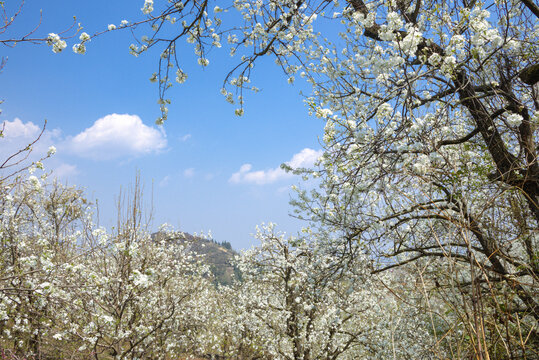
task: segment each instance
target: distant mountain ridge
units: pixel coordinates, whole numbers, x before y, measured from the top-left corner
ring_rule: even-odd
[[[203,256],[204,260],[209,266],[215,282],[224,285],[230,285],[238,274],[237,270],[233,264],[233,259],[238,254],[232,247],[228,241],[218,242],[189,234],[185,232],[177,233],[172,237],[168,234],[163,232],[152,233],[152,238],[156,240],[166,240],[183,244],[188,244],[188,250]]]

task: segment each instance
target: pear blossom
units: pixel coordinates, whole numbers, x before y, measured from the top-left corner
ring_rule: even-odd
[[[198,64],[204,67],[209,65],[209,60],[205,58],[199,58],[198,60]]]
[[[153,6],[154,4],[153,0],[145,0],[143,8],[141,9],[144,14],[149,14],[154,10]]]
[[[79,54],[85,54],[86,50],[86,48],[84,44],[74,44],[73,47],[73,52]]]
[[[83,42],[89,41],[91,39],[90,34],[89,36],[86,32],[82,32],[80,36],[79,35],[79,39]]]
[[[60,37],[60,36],[54,33],[49,33],[48,37],[47,38],[47,44],[51,46],[52,46],[52,50],[55,54],[60,52],[67,47],[67,43],[63,40]]]
[[[176,82],[180,83],[178,84],[183,84],[187,79],[188,78],[187,74],[180,69],[178,69],[176,73]]]
[[[517,127],[520,126],[523,120],[523,118],[520,114],[512,113],[506,117],[506,119],[507,123],[511,126],[513,127]]]

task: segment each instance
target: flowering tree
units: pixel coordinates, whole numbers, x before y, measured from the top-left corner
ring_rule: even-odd
[[[386,359],[394,356],[403,359],[432,355],[435,341],[429,330],[427,317],[421,315],[419,299],[409,298],[407,304],[400,304],[396,297],[407,293],[404,287],[398,285],[396,274],[374,277],[370,274],[371,260],[365,256],[359,256],[343,265],[340,254],[327,252],[327,234],[314,234],[306,229],[303,238],[286,238],[281,234],[275,232],[273,224],[258,230],[257,237],[262,244],[246,252],[238,259],[238,265],[242,272],[243,280],[236,294],[236,302],[241,310],[235,321],[241,326],[243,337],[236,337],[238,343],[246,343],[259,350],[264,358],[272,358],[301,360],[316,359],[346,359],[369,358]],[[404,281],[411,279],[403,272],[399,280]],[[394,294],[387,288],[393,288]]]
[[[171,356],[175,357],[198,352],[197,342],[198,330],[204,324],[208,310],[206,304],[212,284],[202,277],[204,270],[181,245],[164,241],[155,242],[147,232],[125,228],[117,235],[112,236],[109,243],[105,233],[99,234],[99,241],[108,241],[107,246],[91,253],[71,269],[79,288],[72,291],[70,298],[74,305],[63,308],[60,316],[65,325],[55,334],[59,339],[80,345],[77,352],[96,359],[116,358],[121,359],[146,358],[164,359]]]
[[[2,183],[2,194],[0,202],[0,237],[1,241],[0,256],[0,327],[1,335],[0,348],[11,348],[20,355],[33,354],[37,356],[51,351],[53,344],[52,333],[57,323],[59,311],[69,305],[65,294],[69,293],[74,284],[70,282],[66,266],[78,261],[80,255],[77,251],[83,239],[81,235],[87,227],[87,204],[80,191],[72,188],[66,188],[59,185],[44,186],[37,177],[31,176],[28,180],[13,184]]]
[[[52,47],[53,52],[58,53],[64,50],[67,46],[66,40],[71,38],[81,29],[80,22],[78,25],[74,16],[71,26],[57,33],[50,33],[45,36],[40,34],[39,31],[41,24],[41,19],[36,23],[34,27],[29,28],[21,33],[14,33],[10,31],[13,25],[22,13],[24,6],[24,0],[16,2],[4,2],[0,3],[0,44],[4,46],[14,47],[21,43],[26,43],[39,44],[44,43]],[[4,68],[7,59],[3,56],[0,65],[0,70]]]
[[[538,310],[538,191],[536,137],[539,109],[537,90],[536,57],[539,32],[537,7],[528,1],[470,2],[376,2],[350,1],[349,5],[336,15],[346,27],[340,35],[343,46],[320,42],[304,51],[312,62],[305,67],[315,88],[310,105],[315,114],[327,120],[324,139],[326,151],[320,162],[321,171],[310,172],[315,177],[322,177],[323,191],[311,193],[300,192],[296,206],[309,218],[342,233],[350,247],[361,245],[378,260],[376,272],[424,259],[431,259],[429,268],[432,287],[451,289],[458,300],[453,305],[468,325],[472,353],[479,358],[536,354]]]
[[[377,1],[350,0],[346,2],[306,1],[235,1],[230,7],[220,4],[212,10],[208,2],[167,2],[167,11],[154,11],[153,1],[147,0],[143,10],[153,21],[152,35],[144,38],[142,47],[131,48],[136,53],[164,43],[157,80],[162,91],[170,86],[168,70],[176,67],[179,83],[186,78],[179,65],[176,44],[182,37],[193,43],[201,65],[208,65],[206,54],[226,36],[230,52],[241,56],[238,67],[226,78],[226,84],[239,90],[238,102],[242,105],[241,91],[249,86],[249,75],[260,56],[274,55],[292,83],[297,73],[313,85],[313,95],[308,102],[313,114],[327,121],[324,138],[325,150],[320,170],[306,173],[323,180],[322,191],[300,192],[296,204],[299,214],[339,233],[353,254],[360,247],[379,260],[375,272],[427,259],[430,286],[436,289],[452,289],[454,309],[467,325],[470,352],[479,358],[532,354],[539,340],[537,329],[539,310],[537,286],[538,276],[539,167],[537,163],[536,130],[539,117],[537,48],[539,7],[531,1]],[[182,31],[162,37],[166,25],[179,20]],[[227,10],[239,10],[242,19],[231,17],[236,27],[226,26]],[[166,99],[161,91],[162,110],[166,117]],[[223,93],[232,103],[233,95],[225,89]]]
[[[137,192],[130,210],[121,209],[130,216],[120,218],[116,232],[111,234],[93,224],[91,208],[80,190],[64,187],[58,184],[47,185],[33,174],[28,179],[2,183],[0,202],[0,349],[6,349],[16,356],[32,356],[37,359],[52,358],[108,359],[159,358],[202,352],[200,331],[211,315],[212,289],[210,280],[203,276],[208,270],[195,255],[186,250],[185,245],[165,238],[155,241],[145,229],[145,223],[141,222],[140,199]],[[170,238],[178,239],[178,234],[169,232]]]

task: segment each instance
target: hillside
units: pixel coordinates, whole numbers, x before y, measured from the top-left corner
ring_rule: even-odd
[[[192,235],[188,233],[179,233],[181,234],[173,238],[169,238],[166,240],[182,243],[188,243],[188,249],[199,255],[203,255],[206,262],[210,267],[211,271],[216,283],[224,285],[228,285],[232,283],[236,272],[237,272],[232,263],[232,261],[238,253],[232,249],[231,244],[225,241],[220,243],[215,241],[206,239]],[[152,234],[152,238],[159,240],[163,239],[164,233],[159,232]]]

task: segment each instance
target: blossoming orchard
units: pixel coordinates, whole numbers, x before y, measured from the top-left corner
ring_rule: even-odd
[[[296,236],[284,236],[274,224],[261,225],[256,235],[260,245],[235,258],[238,275],[233,285],[215,286],[203,257],[188,251],[188,245],[174,243],[175,230],[165,227],[166,238],[156,241],[144,220],[140,189],[136,187],[118,207],[118,225],[109,230],[95,225],[95,210],[81,190],[51,181],[40,171],[57,149],[53,148],[39,161],[26,160],[33,144],[0,161],[0,348],[8,359],[163,359],[206,358],[225,359],[539,359],[539,169],[537,143],[539,120],[539,5],[532,0],[374,0],[370,1],[240,0],[220,2],[205,0],[146,0],[138,5],[141,17],[104,25],[94,33],[79,26],[39,35],[42,29],[7,38],[1,33],[0,43],[10,46],[28,46],[23,42],[42,43],[56,53],[71,50],[82,56],[111,31],[133,31],[134,40],[124,48],[135,57],[157,57],[158,67],[147,72],[154,83],[161,115],[155,122],[166,127],[170,103],[182,100],[169,97],[171,86],[190,86],[184,60],[194,56],[201,67],[211,68],[221,55],[231,56],[236,65],[223,78],[221,93],[238,117],[250,110],[245,94],[259,91],[252,79],[262,58],[271,57],[275,63],[273,71],[289,81],[309,84],[305,113],[324,121],[323,154],[312,168],[282,167],[308,181],[296,188],[290,210],[306,224]],[[17,14],[3,14],[2,30],[14,25]]]

